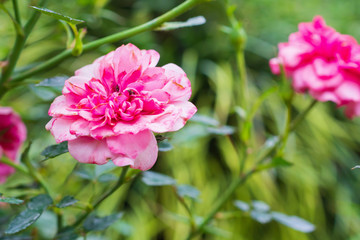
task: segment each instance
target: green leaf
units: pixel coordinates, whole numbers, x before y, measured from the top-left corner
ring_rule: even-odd
[[[293,165],[292,163],[287,161],[281,157],[274,157],[271,162],[267,164],[263,164],[258,166],[257,169],[257,171],[260,171],[265,170],[270,168],[283,167],[288,167]]]
[[[35,87],[35,85],[29,85],[30,90],[39,98],[44,101],[49,101],[54,99],[57,95],[52,91],[46,88],[40,87]]]
[[[6,231],[4,232],[7,234],[12,234],[16,233],[25,229],[36,221],[41,215],[46,208],[51,205],[53,201],[52,200],[49,195],[45,194],[41,194],[31,199],[30,200],[27,204],[27,209],[23,211],[12,220],[9,225]]]
[[[62,232],[58,233],[55,238],[57,240],[62,240],[77,239],[79,235],[76,233],[74,228],[72,227],[67,227],[63,229]]]
[[[309,222],[299,217],[295,216],[289,216],[282,213],[276,212],[272,212],[272,218],[276,221],[286,226],[298,231],[302,232],[307,233],[311,232],[315,230],[315,226]]]
[[[86,168],[81,168],[77,170],[76,169],[75,174],[78,176],[84,179],[91,180],[92,180],[96,179],[95,172],[90,169]],[[91,165],[90,167],[92,167]]]
[[[185,185],[185,184],[183,185],[178,185],[176,186],[177,194],[182,197],[187,197],[191,198],[195,200],[198,200],[199,194],[200,196],[200,191],[194,187],[190,185]]]
[[[236,106],[235,108],[235,112],[241,119],[245,119],[247,118],[247,114],[246,110],[239,106]]]
[[[68,152],[68,144],[66,140],[65,142],[64,142],[57,144],[46,147],[40,154],[46,158],[43,160],[47,160],[47,159],[56,157],[60,155]]]
[[[106,164],[100,165],[95,165],[94,172],[96,178],[97,178],[104,174],[105,173],[110,171],[116,168],[117,168],[119,167],[115,165],[112,161],[108,161]]]
[[[55,76],[57,77],[48,78],[35,85],[37,87],[50,87],[55,89],[59,91],[61,91],[64,86],[65,82],[69,77],[67,76]]]
[[[10,236],[5,236],[0,238],[2,240],[33,240],[33,237],[32,236],[22,235],[14,235]]]
[[[270,210],[270,207],[265,202],[256,200],[253,200],[252,203],[253,208],[257,211],[262,212],[266,212]]]
[[[249,122],[250,121],[254,118],[254,117],[256,113],[261,105],[266,99],[267,98],[272,94],[278,91],[278,86],[275,86],[268,89],[264,92],[261,95],[255,102],[251,108],[249,115],[247,117]]]
[[[245,202],[239,200],[235,200],[234,202],[234,206],[242,211],[247,212],[250,210],[250,206]]]
[[[190,125],[184,128],[180,131],[176,133],[175,132],[175,136],[171,142],[179,144],[180,143],[188,143],[192,141],[195,141],[201,138],[209,135],[209,132],[207,131],[207,127],[200,125]]]
[[[221,237],[222,238],[231,238],[231,233],[225,230],[219,228],[211,224],[204,226],[204,232],[206,232],[206,233]],[[204,218],[199,216],[195,216],[195,221],[196,225],[198,225],[202,223],[204,219]],[[184,221],[182,222],[187,222],[188,224],[188,219],[184,218]],[[180,221],[182,221],[183,220],[177,219]],[[180,216],[178,216],[182,218],[184,217]]]
[[[40,217],[34,224],[34,228],[36,228],[37,229],[39,234],[41,237],[41,239],[53,239],[57,232],[57,227],[58,229],[57,222],[57,216],[53,211],[47,210],[42,213]]]
[[[274,147],[280,140],[279,136],[272,136],[268,138],[265,142],[262,148],[266,149],[270,149]]]
[[[264,224],[270,222],[272,220],[272,216],[271,214],[266,212],[253,210],[253,211],[250,212],[250,214],[251,218],[252,218],[258,222]]]
[[[235,128],[230,126],[224,126],[217,128],[209,127],[207,128],[208,132],[213,134],[220,135],[231,135],[235,132]]]
[[[116,175],[112,174],[108,173],[110,174],[104,174],[98,177],[98,181],[101,182],[109,182],[118,180],[118,177]]]
[[[24,201],[20,199],[14,198],[4,198],[0,197],[0,202],[4,202],[6,203],[18,205],[23,203]]]
[[[76,203],[77,202],[79,201],[72,196],[65,196],[56,206],[56,207],[61,208],[67,207],[72,205]]]
[[[134,230],[133,226],[127,223],[122,220],[120,221],[118,221],[113,225],[115,230],[122,235],[128,237],[132,236]]]
[[[52,205],[53,201],[49,195],[45,194],[41,194],[31,199],[30,200],[27,204],[27,208],[33,210],[40,210],[41,212],[45,210],[48,206]]]
[[[232,237],[232,233],[223,229],[213,226],[206,226],[204,229],[205,232],[212,235],[217,236],[222,238],[220,239],[233,239]]]
[[[40,217],[42,212],[44,212],[40,209],[26,209],[26,210],[22,212],[13,219],[10,223],[8,227],[5,232],[5,234],[14,234],[21,231],[25,229],[32,224]]]
[[[166,152],[172,150],[173,148],[172,144],[167,141],[162,141],[157,143],[158,145],[158,150],[161,152]]]
[[[215,119],[209,116],[203,115],[196,113],[190,120],[190,121],[200,123],[204,125],[212,126],[215,127],[219,126],[220,122]]]
[[[189,18],[187,21],[183,22],[166,22],[162,24],[163,25],[159,27],[155,30],[163,31],[167,31],[176,29],[180,28],[197,26],[202,25],[206,23],[206,19],[202,16],[196,16],[198,17]]]
[[[83,226],[86,231],[99,231],[103,230],[107,228],[113,223],[117,220],[121,218],[123,215],[123,213],[116,213],[118,214],[114,214],[104,217],[98,217],[94,215],[90,215],[84,222]]]
[[[150,171],[147,171],[143,173],[142,180],[146,185],[153,186],[159,186],[170,185],[174,185],[176,184],[176,180],[166,175]]]
[[[276,157],[274,158],[273,158],[271,163],[272,163],[274,167],[288,167],[293,165],[293,163],[286,161],[284,158],[280,157]]]
[[[30,6],[30,8],[32,8],[42,13],[52,17],[58,20],[62,20],[68,23],[74,24],[78,24],[86,22],[85,21],[77,19],[72,18],[68,16],[66,16],[48,9],[44,8],[39,8],[34,6]]]

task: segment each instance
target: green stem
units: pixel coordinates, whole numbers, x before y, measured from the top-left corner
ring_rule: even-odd
[[[278,155],[282,151],[286,144],[288,137],[288,136],[291,132],[295,131],[299,124],[303,121],[306,116],[310,111],[316,104],[318,101],[314,99],[308,107],[293,120],[289,123],[288,119],[286,125],[284,134],[278,137],[280,138],[275,145],[259,158],[260,159],[257,163],[256,165],[260,165],[261,164],[269,157],[273,155]],[[292,115],[288,112],[288,117]],[[290,111],[289,107],[288,111]],[[280,150],[276,150],[279,149],[280,147]]]
[[[221,196],[212,209],[206,217],[197,228],[197,229],[190,234],[187,239],[190,239],[203,232],[203,231],[206,226],[212,219],[221,208],[224,204],[232,195],[239,186],[245,183],[248,178],[254,173],[257,172],[255,168],[243,175],[233,180],[231,184]]]
[[[12,161],[6,157],[4,155],[0,160],[0,162],[12,167],[21,172],[29,175],[29,172],[27,168],[21,164],[17,164]]]
[[[259,157],[259,159],[253,168],[245,174],[241,175],[240,177],[233,180],[229,187],[221,196],[219,200],[215,203],[213,208],[199,226],[189,235],[187,239],[190,239],[203,232],[205,227],[209,223],[224,204],[233,194],[240,185],[244,184],[249,177],[253,174],[257,172],[257,167],[260,165],[270,156],[277,153],[276,150],[281,146],[286,145],[287,136],[290,132],[294,131],[299,124],[305,117],[315,105],[317,101],[313,100],[311,104],[290,123],[291,115],[290,110],[290,104],[288,107],[288,116],[287,123],[285,128],[284,135],[280,137],[281,139],[265,154]]]
[[[27,167],[29,171],[29,175],[33,177],[42,187],[46,192],[48,194],[51,196],[52,196],[52,192],[50,187],[49,187],[47,183],[41,175],[39,174],[30,161],[31,160],[27,157],[25,157],[24,160],[24,162]]]
[[[245,110],[246,114],[249,114],[248,109],[249,111],[248,102],[248,96],[247,98],[248,90],[247,77],[245,59],[244,52],[244,48],[241,46],[234,46],[237,50],[237,55],[236,55],[239,73],[240,75],[240,83],[239,90],[240,92],[239,105]],[[242,160],[240,164],[240,174],[243,174],[247,158],[247,154],[249,142],[251,128],[250,127],[251,122],[246,121],[244,122],[240,122],[239,125],[242,130],[240,134],[241,141],[243,142],[243,146],[241,146],[241,158]]]
[[[24,35],[17,33],[16,38],[14,46],[8,58],[8,64],[3,70],[2,77],[1,75],[0,82],[0,97],[4,94],[6,90],[4,85],[10,78],[13,72],[24,46],[27,38],[31,32],[36,23],[40,16],[40,12],[36,11],[34,11],[32,15],[24,27]],[[47,0],[42,0],[39,4],[40,8],[41,7],[45,4]]]
[[[129,167],[127,166],[123,168],[121,175],[117,183],[107,192],[98,199],[93,206],[94,207],[90,210],[87,211],[71,226],[76,227],[81,224],[84,219],[94,210],[106,199],[111,195],[120,187],[125,183],[125,177]]]
[[[24,33],[22,28],[19,22],[15,19],[13,17],[10,13],[1,2],[0,4],[0,9],[1,9],[8,15],[11,20],[13,24],[17,35],[24,36]]]
[[[292,129],[291,130],[292,116],[292,102],[294,95],[294,93],[293,90],[289,98],[286,102],[286,109],[287,107],[286,116],[286,120],[285,125],[284,132],[281,138],[281,146],[279,150],[278,149],[278,154],[282,152],[284,149],[290,133]]]
[[[27,167],[21,164],[17,164],[12,161],[6,157],[4,155],[0,160],[0,162],[12,167],[19,171],[28,175],[34,178],[43,188],[50,196],[51,194],[49,193],[51,193],[50,189],[47,184],[42,177],[33,167],[29,161],[28,158],[25,158],[25,164]]]
[[[315,98],[308,107],[300,114],[293,120],[290,126],[290,131],[292,131],[296,129],[299,124],[299,123],[303,122],[302,121],[305,117],[316,104],[318,102]]]
[[[190,218],[190,219],[191,230],[194,230],[196,225],[195,226],[195,222],[194,217],[190,208],[189,207],[186,203],[183,197],[179,196],[176,191],[176,188],[174,188],[174,191],[177,198],[183,207],[184,207],[188,214]]]
[[[138,26],[129,29],[94,41],[83,45],[83,52],[89,51],[108,43],[112,43],[123,39],[128,38],[141,33],[152,30],[160,26],[164,23],[182,14],[188,10],[196,5],[208,0],[188,0],[174,8],[162,15],[150,21]],[[11,82],[17,82],[32,76],[43,72],[58,64],[68,58],[72,56],[72,50],[64,50],[63,52],[47,61],[28,71],[18,75],[13,78]]]
[[[240,88],[241,94],[240,98],[241,100],[240,105],[246,112],[247,110],[247,104],[248,96],[247,98],[248,93],[247,78],[245,62],[244,50],[243,49],[239,49],[237,52],[237,59],[240,76]]]
[[[18,24],[21,25],[20,13],[19,12],[18,4],[17,0],[12,0],[13,7],[15,16],[15,18]]]
[[[57,228],[58,230],[62,229],[63,215],[61,211],[62,210],[58,210],[56,211],[57,219]]]

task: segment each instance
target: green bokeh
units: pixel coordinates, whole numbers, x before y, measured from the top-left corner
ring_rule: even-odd
[[[359,163],[360,130],[358,118],[351,121],[344,117],[342,110],[331,103],[319,103],[290,138],[285,151],[285,158],[294,164],[292,167],[268,171],[254,176],[245,185],[238,189],[234,198],[226,203],[223,210],[235,214],[219,216],[212,224],[226,232],[222,237],[205,233],[200,239],[256,239],[283,240],[312,239],[359,240],[360,210],[360,198],[358,193],[360,170],[350,170]],[[222,25],[229,25],[223,2],[219,0],[202,4],[176,19],[181,21],[201,14],[207,19],[206,25],[167,32],[147,32],[114,44],[109,44],[79,57],[66,60],[57,67],[43,74],[35,76],[30,80],[41,80],[47,77],[63,75],[71,76],[74,71],[121,45],[130,42],[142,49],[154,49],[161,54],[159,66],[172,62],[183,67],[193,85],[192,100],[198,108],[200,113],[214,117],[222,124],[234,124],[234,91],[238,79],[234,50],[227,35],[220,30]],[[245,53],[248,69],[250,102],[253,103],[259,94],[266,89],[277,84],[278,80],[270,72],[267,60],[276,55],[276,43],[286,41],[289,34],[296,31],[299,22],[312,20],[315,15],[322,15],[329,25],[360,40],[360,2],[356,0],[339,1],[335,0],[249,0],[231,2],[237,6],[236,17],[241,20],[248,35],[248,42]],[[176,179],[179,184],[189,184],[200,190],[200,201],[190,203],[198,217],[207,213],[212,204],[227,188],[231,175],[238,173],[239,167],[234,150],[227,137],[203,134],[199,123],[189,122],[183,130],[168,135],[174,147],[172,151],[160,153],[153,171],[164,173]],[[102,216],[124,210],[124,217],[104,233],[96,233],[103,239],[185,239],[190,226],[178,220],[176,215],[187,216],[185,211],[177,200],[171,187],[147,187],[138,178],[132,183],[127,185],[103,203],[98,211]],[[44,127],[49,118],[47,112],[51,100],[36,95],[29,87],[20,87],[6,94],[0,104],[13,107],[23,118],[28,128],[28,138],[34,141],[30,154],[43,175],[62,196],[72,195],[81,201],[87,202],[106,188],[108,183],[84,180],[74,173],[64,185],[65,179],[77,163],[68,154],[43,162],[40,153],[45,147],[55,143]],[[49,1],[48,8],[87,22],[85,42],[114,33],[145,22],[182,2],[173,0],[139,0],[113,1],[83,0],[65,1]],[[66,35],[62,25],[50,17],[43,15],[31,35],[27,46],[20,58],[19,67],[44,61],[64,49],[66,45]],[[302,217],[316,225],[316,230],[309,234],[301,233],[274,222],[263,224],[258,223],[236,209],[232,202],[236,199],[244,201],[259,200],[266,202],[272,210]],[[254,125],[255,146],[261,145],[270,134],[279,134],[284,126],[285,106],[279,97],[273,94],[264,104],[255,118]],[[1,11],[0,18],[0,59],[4,60],[14,42],[12,24]],[[28,182],[28,178],[16,172],[5,185],[0,186],[0,191],[10,196],[21,197],[29,193],[36,194],[37,190],[27,191],[10,188]],[[294,106],[294,112],[303,110],[311,101],[309,96],[296,95]],[[70,208],[64,210],[65,220],[70,224],[81,210]],[[6,226],[3,213],[15,213],[20,207],[0,210],[0,230]],[[20,10],[24,21],[29,15],[28,1],[20,1]],[[11,1],[4,3],[11,10]],[[119,175],[120,170],[116,169],[112,172]]]

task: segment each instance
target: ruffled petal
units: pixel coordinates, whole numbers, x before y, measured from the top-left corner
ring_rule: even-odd
[[[69,153],[78,161],[82,163],[98,164],[101,165],[107,163],[110,159],[114,157],[107,145],[106,140],[96,140],[90,137],[79,137],[69,141],[68,144]]]
[[[54,137],[56,142],[59,143],[65,141],[67,141],[72,140],[76,138],[76,135],[72,135],[70,132],[70,128],[74,121],[75,120],[70,119],[54,118],[52,118],[45,126],[48,131],[49,129],[51,133]]]
[[[156,116],[147,116],[152,120],[148,122],[148,127],[151,131],[159,133],[167,132],[176,131],[182,128],[186,123],[188,119],[189,119],[196,113],[197,109],[191,102],[174,102],[166,108],[163,113]]]
[[[159,53],[154,50],[141,50],[141,53],[143,58],[142,62],[143,68],[151,67],[155,67],[157,64],[160,58],[160,57]]]
[[[169,93],[171,97],[171,101],[188,101],[190,97],[192,92],[191,89],[191,84],[185,73],[181,68],[174,64],[168,64],[164,66],[163,67],[161,67],[165,69],[165,73],[164,73],[167,78],[168,82],[167,83],[163,88],[163,90]]]
[[[87,120],[80,118],[75,121],[71,123],[70,128],[70,134],[77,136],[89,136],[90,134],[90,130],[89,123],[90,125],[89,121],[85,121]]]
[[[72,103],[71,103],[68,101],[66,96],[62,95],[57,97],[56,97],[51,105],[49,110],[48,113],[49,115],[54,117],[69,116],[74,116],[78,115],[78,112],[74,111],[70,111],[69,108],[70,107]]]
[[[345,114],[347,117],[351,119],[357,116],[360,116],[360,102],[351,102],[346,105]]]
[[[108,138],[107,139],[107,143],[110,150],[119,155],[113,161],[115,165],[121,166],[130,165],[131,168],[139,169],[145,171],[151,168],[155,164],[157,157],[158,153],[158,149],[156,140],[154,134],[148,130],[139,132],[138,134],[125,134]]]
[[[279,58],[272,58],[269,62],[270,70],[271,68],[272,73],[277,75],[281,73],[281,67],[280,69],[281,61]]]

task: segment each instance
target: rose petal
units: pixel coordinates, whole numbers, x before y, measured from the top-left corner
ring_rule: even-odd
[[[109,159],[113,158],[113,155],[107,145],[105,140],[96,140],[90,137],[79,137],[75,139],[68,142],[68,149],[70,154],[78,161],[82,163],[98,164],[101,165],[107,163]]]
[[[197,109],[191,102],[174,102],[166,108],[163,113],[156,116],[152,116],[144,117],[152,120],[148,122],[148,127],[151,131],[159,133],[167,132],[176,131],[180,129],[185,125],[186,121],[192,117],[196,113]]]
[[[71,123],[70,128],[69,130],[70,134],[77,136],[89,136],[90,134],[90,130],[89,123],[90,125],[89,121],[85,121],[87,120],[80,118],[75,121]]]
[[[347,117],[351,119],[357,116],[360,116],[360,102],[352,102],[346,105],[345,114]]]
[[[65,141],[72,140],[76,138],[76,136],[71,134],[70,132],[70,128],[74,120],[70,119],[54,118],[52,118],[46,125],[46,129],[49,130],[54,137],[56,142],[59,143]]]
[[[78,112],[74,111],[70,111],[69,108],[73,103],[69,102],[66,96],[62,95],[57,97],[56,97],[51,105],[49,110],[48,113],[49,115],[54,117],[69,116],[74,116],[78,115]]]
[[[281,73],[281,70],[280,65],[282,64],[280,59],[278,58],[272,58],[269,62],[270,70],[271,68],[272,73],[277,75]]]
[[[123,166],[129,164],[132,168],[139,169],[143,171],[150,169],[155,163],[157,158],[158,150],[157,143],[155,137],[151,131],[146,130],[140,132],[137,134],[125,134],[108,138],[107,139],[107,143],[110,150],[114,153],[118,154],[117,158],[113,159],[114,164],[119,166]],[[133,159],[133,164],[132,162],[130,159]]]
[[[181,68],[174,64],[168,64],[162,67],[165,69],[165,74],[168,79],[168,83],[163,87],[163,90],[169,93],[171,97],[171,101],[188,101],[191,95],[191,84],[185,73]]]

